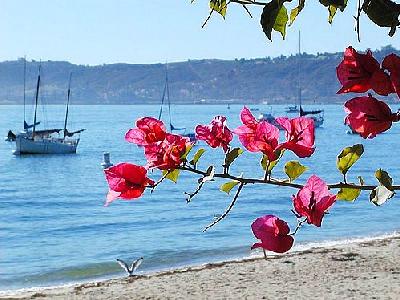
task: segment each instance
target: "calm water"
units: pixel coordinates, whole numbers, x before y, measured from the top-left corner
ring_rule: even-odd
[[[158,114],[158,106],[76,106],[71,108],[71,130],[85,128],[77,155],[15,157],[11,153],[12,145],[0,141],[0,290],[50,285],[123,275],[122,271],[115,262],[115,258],[130,260],[141,256],[145,258],[140,270],[144,272],[250,255],[249,247],[254,241],[250,228],[251,221],[262,215],[273,213],[295,224],[290,212],[293,189],[247,185],[229,217],[204,234],[202,230],[216,215],[222,213],[232,198],[218,191],[221,181],[207,184],[191,204],[186,204],[183,192],[195,190],[195,176],[183,174],[178,185],[166,181],[153,194],[147,193],[139,201],[116,201],[107,208],[103,207],[107,186],[100,165],[103,151],[110,151],[113,163],[127,161],[139,164],[144,164],[143,150],[124,141],[124,134],[139,116]],[[397,146],[400,132],[397,127],[370,142],[346,133],[343,124],[344,113],[340,106],[326,106],[325,111],[325,125],[316,132],[317,151],[312,158],[303,159],[302,163],[310,167],[303,179],[314,173],[332,183],[342,179],[335,167],[335,158],[343,147],[361,142],[365,145],[366,153],[349,174],[349,179],[355,180],[357,175],[362,175],[367,182],[375,182],[373,171],[382,166],[395,178],[400,177],[397,155],[393,155]],[[296,245],[307,243],[378,235],[399,230],[400,206],[397,196],[380,208],[369,203],[366,192],[354,203],[338,202],[326,217],[322,229],[306,226],[297,234]],[[230,128],[239,125],[238,114],[242,106],[231,106],[230,111],[224,106],[174,106],[175,126],[194,127],[195,123],[208,122],[214,115],[223,114],[228,117]],[[19,130],[22,126],[23,110],[21,106],[0,106],[0,135],[5,135],[8,129]],[[261,176],[262,172],[257,163],[261,155],[247,153],[240,158],[232,171],[250,176]],[[41,114],[39,118],[49,126],[62,127],[63,106],[49,106],[46,113],[48,122]],[[207,168],[207,161],[217,164],[221,162],[220,150],[206,152],[200,167]],[[276,114],[283,112],[283,107],[273,107]],[[155,172],[153,176],[156,180],[160,174]],[[287,159],[295,158],[286,154]]]

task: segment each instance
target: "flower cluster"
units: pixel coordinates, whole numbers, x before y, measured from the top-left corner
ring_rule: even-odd
[[[234,133],[238,135],[240,141],[245,148],[251,152],[261,152],[267,156],[269,161],[275,161],[277,158],[277,150],[285,149],[293,151],[298,157],[302,158],[311,156],[315,149],[314,146],[315,138],[314,133],[315,129],[313,120],[305,117],[300,117],[292,119],[284,118],[277,118],[276,120],[285,130],[286,141],[280,144],[279,143],[279,129],[266,121],[257,121],[248,108],[244,107],[240,116],[243,125],[234,130]]]
[[[390,54],[384,58],[381,65],[372,55],[372,53],[369,49],[366,54],[360,54],[353,47],[348,47],[344,54],[344,58],[337,68],[337,77],[343,87],[337,93],[347,93],[351,92],[362,93],[371,90],[380,95],[386,96],[392,93],[396,93],[400,98],[400,57],[394,54]],[[354,98],[346,102],[345,106],[345,110],[348,115],[345,119],[345,124],[349,125],[353,131],[357,132],[364,138],[372,138],[390,128],[393,122],[399,121],[399,116],[391,111],[389,106],[384,102],[380,101],[370,95],[368,96]]]

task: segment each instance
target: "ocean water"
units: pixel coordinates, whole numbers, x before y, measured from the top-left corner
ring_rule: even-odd
[[[183,173],[178,183],[164,182],[152,194],[147,191],[141,199],[133,201],[115,201],[108,207],[103,206],[108,187],[100,165],[103,151],[110,151],[112,163],[127,161],[138,164],[144,164],[143,150],[124,141],[124,134],[139,116],[157,115],[159,106],[72,106],[70,112],[70,130],[84,128],[77,155],[21,156],[11,155],[12,144],[0,141],[0,290],[5,290],[73,283],[125,275],[114,259],[119,258],[129,261],[144,256],[140,272],[148,272],[214,261],[251,256],[250,247],[255,241],[249,226],[254,219],[265,214],[276,214],[295,227],[295,219],[291,212],[291,195],[297,193],[295,189],[262,185],[246,186],[232,211],[227,218],[206,232],[201,231],[215,216],[224,212],[233,197],[219,191],[222,180],[207,183],[199,195],[186,205],[184,191],[190,192],[196,189],[197,176]],[[349,181],[356,181],[358,175],[362,175],[367,183],[375,183],[374,172],[378,167],[387,170],[395,180],[400,176],[396,148],[399,144],[400,131],[397,127],[373,140],[364,140],[358,136],[345,134],[346,128],[343,124],[344,113],[342,106],[325,106],[325,125],[316,130],[316,153],[310,158],[300,161],[310,169],[297,181],[303,182],[314,173],[331,183],[340,181],[342,177],[336,169],[336,157],[343,147],[362,142],[366,152],[348,174]],[[328,243],[332,241],[389,234],[399,230],[400,206],[397,195],[380,208],[369,203],[369,194],[364,191],[354,203],[338,201],[325,217],[322,227],[304,226],[296,236],[296,247],[310,243]],[[214,115],[227,115],[229,127],[233,128],[240,124],[238,116],[242,106],[201,106],[188,105],[172,107],[174,125],[192,128],[198,123],[208,123]],[[17,131],[22,127],[23,106],[0,106],[0,133],[5,135],[9,129]],[[244,153],[231,169],[233,173],[251,177],[263,176],[259,164],[260,154]],[[40,120],[48,126],[62,127],[63,106],[49,106],[38,115]],[[207,149],[198,167],[206,169],[209,164],[222,165],[222,149],[212,150]],[[276,168],[276,176],[283,176],[282,168],[285,160],[295,159],[293,155],[286,153],[283,160]],[[271,108],[275,115],[283,115],[284,105]],[[161,175],[155,171],[150,177],[157,180]],[[270,108],[260,106],[251,106],[261,110]],[[26,116],[31,120],[31,111]]]

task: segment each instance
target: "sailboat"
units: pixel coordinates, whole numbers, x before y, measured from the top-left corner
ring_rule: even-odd
[[[41,123],[37,121],[37,114],[39,95],[41,80],[41,65],[39,69],[36,87],[35,98],[35,103],[33,124],[29,125],[25,119],[25,104],[24,107],[24,130],[16,135],[15,136],[16,149],[12,153],[16,155],[29,154],[62,154],[75,153],[81,137],[76,138],[72,137],[76,134],[80,134],[85,129],[81,129],[73,132],[68,131],[67,127],[71,89],[71,78],[72,74],[70,74],[67,96],[66,112],[64,122],[64,127],[60,129],[56,128],[38,130],[37,126]],[[25,103],[25,87],[24,89],[24,105]],[[62,133],[60,137],[60,132]]]
[[[300,66],[301,60],[300,61],[301,55],[301,43],[300,45],[301,39],[300,32],[299,30],[298,41],[298,92],[299,114],[301,116],[306,116],[314,120],[314,124],[315,128],[322,126],[324,121],[324,111],[323,109],[315,110],[304,110],[302,107],[302,97],[301,92],[302,94],[301,83],[301,70]]]
[[[160,109],[158,117],[160,121],[162,116],[164,103],[166,100],[168,105],[169,125],[169,130],[171,133],[175,133],[185,137],[189,137],[190,141],[195,142],[196,140],[195,133],[193,132],[186,132],[186,127],[176,127],[172,124],[171,109],[171,105],[169,89],[168,72],[168,66],[166,65],[165,79],[165,83],[161,101]]]

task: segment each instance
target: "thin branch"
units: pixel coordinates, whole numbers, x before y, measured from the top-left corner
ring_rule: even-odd
[[[214,8],[213,10],[212,8],[208,16],[204,22],[201,27],[204,28],[210,19],[212,15],[213,11],[214,13]]]
[[[163,182],[165,178],[169,175],[170,172],[169,171],[167,172],[156,182],[152,185],[149,186],[149,188],[151,188],[150,194],[151,193],[153,193],[155,189],[159,184]]]
[[[235,180],[241,183],[246,184],[268,184],[278,186],[284,186],[299,189],[303,188],[304,185],[291,182],[284,180],[273,178],[271,178],[268,180],[257,178],[244,178],[227,174],[219,173],[215,173],[213,178],[221,178]],[[329,189],[337,189],[346,188],[364,190],[374,190],[378,185],[364,185],[348,183],[340,182],[338,183],[327,184]],[[181,166],[183,167],[179,167],[180,170],[187,171],[204,176],[207,176],[207,173],[203,171],[194,169],[186,166]],[[400,185],[393,185],[391,190],[400,190]]]
[[[253,17],[251,13],[248,8],[247,8],[245,4],[242,4],[242,6],[250,17],[250,18],[254,18]]]
[[[245,183],[241,183],[239,186],[237,191],[232,201],[224,213],[207,226],[204,228],[203,232],[207,231],[207,230],[215,225],[226,217],[229,213],[235,204],[236,200],[237,200],[242,189]]]
[[[198,186],[196,190],[192,193],[189,193],[185,192],[184,194],[188,196],[186,200],[187,203],[191,202],[192,198],[197,195],[203,186],[204,185],[204,181],[201,181]]]
[[[290,233],[290,235],[295,235],[297,232],[303,225],[307,220],[307,218],[304,219],[299,221],[299,219],[297,225],[293,233]]]

